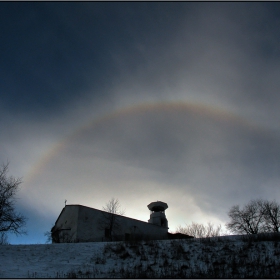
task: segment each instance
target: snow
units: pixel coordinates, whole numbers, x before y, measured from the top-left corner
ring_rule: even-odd
[[[104,243],[72,243],[29,245],[2,245],[0,248],[0,277],[3,278],[7,277],[10,278],[24,278],[28,277],[43,278],[63,277],[63,275],[73,269],[80,269],[80,267],[91,263],[92,257],[102,253]]]
[[[233,236],[221,238],[181,240],[143,241],[136,244],[120,242],[67,243],[61,244],[15,245],[0,245],[0,278],[65,278],[71,276],[74,272],[76,277],[105,278],[112,278],[117,277],[122,278],[126,276],[141,275],[140,271],[150,271],[171,276],[183,271],[201,271],[209,271],[214,267],[226,267],[229,274],[231,270],[233,261],[237,263],[239,271],[247,277],[251,266],[253,274],[256,269],[255,263],[260,267],[263,265],[267,266],[270,270],[274,267],[280,267],[280,246],[279,241],[273,241],[246,242],[239,237]]]

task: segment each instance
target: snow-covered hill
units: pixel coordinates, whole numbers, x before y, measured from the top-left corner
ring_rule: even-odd
[[[93,278],[128,278],[161,278],[165,277],[174,278],[198,277],[228,278],[252,277],[257,278],[265,277],[272,278],[280,278],[280,242],[276,239],[271,238],[270,241],[263,241],[264,238],[255,241],[233,236],[227,237],[200,239],[153,241],[143,241],[136,243],[113,242],[109,243],[77,243],[34,245],[0,245],[0,278],[62,278],[66,277]]]

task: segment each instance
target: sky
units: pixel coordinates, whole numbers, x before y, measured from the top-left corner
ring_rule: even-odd
[[[159,200],[168,203],[166,214],[170,231],[174,232],[179,225],[183,226],[192,222],[222,224],[228,222],[229,207],[237,204],[241,206],[253,199],[261,198],[280,202],[280,94],[280,51],[279,44],[280,4],[276,2],[57,2],[0,2],[1,75],[0,92],[0,164],[9,162],[9,174],[23,180],[16,201],[16,210],[27,217],[26,236],[8,235],[11,244],[34,244],[46,242],[45,232],[50,230],[65,204],[79,204],[100,209],[113,197],[120,201],[126,216],[147,221],[150,214],[147,206],[150,202]]]

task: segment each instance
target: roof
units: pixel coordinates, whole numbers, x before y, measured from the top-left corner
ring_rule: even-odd
[[[65,205],[65,207],[64,207],[56,220],[55,224],[56,224],[62,214],[65,210],[66,207],[77,207],[77,209],[80,207],[87,208],[93,210],[102,212],[107,213],[108,213],[108,212],[98,209],[82,205],[76,204],[67,204],[69,205]],[[141,220],[136,219],[122,215],[114,214],[114,215],[122,217],[133,220],[147,224],[152,225],[157,227],[161,227],[161,226],[151,223],[146,222]]]
[[[157,202],[152,202],[147,206],[149,209],[149,210],[157,212],[166,210],[168,207],[167,203],[160,201],[155,201]]]
[[[169,233],[168,231],[168,235],[170,239],[182,239],[195,238],[192,236],[180,233]]]

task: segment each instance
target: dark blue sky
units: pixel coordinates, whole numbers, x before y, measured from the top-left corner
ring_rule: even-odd
[[[15,109],[19,113],[28,114],[49,113],[55,113],[68,104],[82,97],[79,93],[93,87],[95,98],[99,98],[98,90],[111,86],[114,79],[118,78],[121,70],[112,57],[116,52],[128,55],[124,66],[132,69],[145,62],[135,47],[139,42],[147,47],[158,48],[163,41],[170,40],[170,31],[179,23],[177,18],[171,17],[171,13],[181,17],[186,16],[183,10],[187,11],[190,4],[173,5],[166,3],[85,3],[62,3],[53,3],[49,2],[39,3],[8,3],[1,3],[1,51],[2,55],[1,68],[1,75],[4,82],[1,86],[1,91],[5,93],[3,101],[5,108]],[[87,76],[90,71],[90,78]]]
[[[52,227],[67,199],[69,204],[81,204],[100,209],[112,197],[118,198],[126,210],[126,216],[148,221],[149,212],[146,206],[153,200],[161,200],[168,203],[167,217],[172,231],[179,225],[193,221],[223,223],[227,221],[227,211],[231,205],[244,203],[254,198],[279,199],[280,113],[279,79],[280,73],[280,4],[276,2],[127,2],[0,2],[1,75],[0,92],[0,158],[3,163],[10,161],[10,174],[23,179],[17,208],[29,217],[27,227],[28,235],[23,237],[9,236],[11,243],[32,243],[45,242],[44,232]]]

